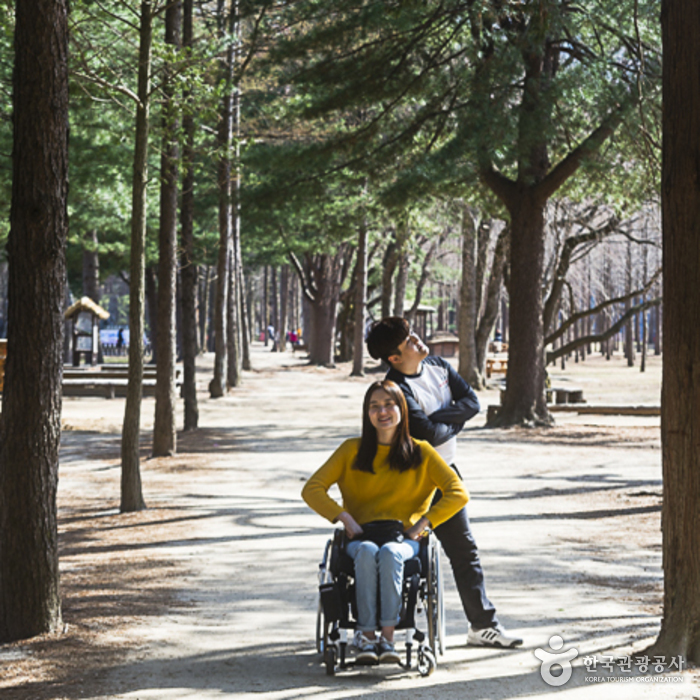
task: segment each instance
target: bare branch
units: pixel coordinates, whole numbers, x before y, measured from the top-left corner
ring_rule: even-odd
[[[651,277],[644,287],[633,291],[625,295],[604,301],[592,308],[581,311],[573,314],[565,321],[561,325],[557,330],[549,335],[545,339],[545,345],[549,345],[563,335],[565,331],[579,320],[588,316],[598,313],[611,306],[616,304],[623,303],[632,298],[646,294],[653,286],[661,274],[662,270],[660,267]]]
[[[77,72],[73,74],[79,78],[98,85],[104,88],[115,91],[128,97],[136,103],[140,108],[141,104],[137,94],[125,86],[113,84],[95,75],[89,75]]]
[[[289,250],[288,249],[287,254],[297,274],[299,280],[302,287],[302,291],[306,299],[313,304],[316,300],[309,287],[308,281],[304,272],[302,265],[293,251]]]
[[[553,351],[547,352],[546,357],[546,362],[549,363],[554,361],[560,357],[569,353],[577,348],[590,343],[604,341],[616,334],[631,318],[653,306],[657,306],[663,301],[660,297],[642,303],[630,308],[620,319],[602,334],[583,336]]]

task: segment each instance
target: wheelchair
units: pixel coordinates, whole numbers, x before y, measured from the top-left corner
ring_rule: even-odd
[[[444,654],[445,627],[444,602],[441,568],[440,545],[432,532],[421,540],[419,554],[405,562],[400,620],[395,630],[405,632],[405,660],[399,665],[406,670],[413,669],[413,655],[415,643],[416,667],[421,676],[429,676],[437,666],[436,653]],[[354,562],[345,551],[346,538],[344,529],[337,529],[327,543],[319,567],[319,597],[316,630],[316,649],[323,657],[327,675],[335,675],[337,671],[353,667],[356,663],[350,658],[348,637],[355,634],[357,615],[355,597]],[[417,628],[416,615],[425,616],[426,633]]]

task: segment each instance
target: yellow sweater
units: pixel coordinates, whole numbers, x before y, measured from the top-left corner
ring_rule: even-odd
[[[379,445],[373,464],[374,474],[351,468],[360,445],[360,438],[346,440],[319,470],[309,478],[302,491],[302,496],[308,505],[322,516],[334,523],[342,511],[348,511],[360,525],[377,520],[401,520],[407,529],[424,515],[435,528],[450,518],[468,502],[468,494],[453,469],[449,467],[433,447],[426,442],[415,440],[421,449],[423,460],[417,468],[401,472],[391,469],[388,463],[389,446]],[[338,484],[343,500],[342,506],[329,496],[327,492],[334,483]],[[443,496],[435,506],[429,507],[436,488],[442,490]]]

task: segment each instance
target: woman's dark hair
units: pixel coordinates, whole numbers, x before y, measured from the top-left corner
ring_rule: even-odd
[[[368,389],[365,395],[363,403],[362,433],[360,446],[353,465],[354,469],[374,473],[373,464],[378,448],[377,432],[369,417],[369,408],[372,395],[378,389],[385,391],[398,405],[400,412],[400,422],[395,432],[390,449],[388,459],[391,468],[401,472],[418,467],[422,460],[421,449],[410,436],[408,424],[408,408],[403,392],[394,382],[387,380],[375,381]]]

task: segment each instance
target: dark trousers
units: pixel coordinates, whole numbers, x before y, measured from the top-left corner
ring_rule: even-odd
[[[435,528],[435,533],[450,561],[457,587],[466,616],[472,627],[477,630],[492,627],[498,624],[495,607],[486,595],[484,576],[476,543],[471,531],[466,509],[463,508],[449,520]],[[433,502],[437,502],[443,495],[438,491]]]

